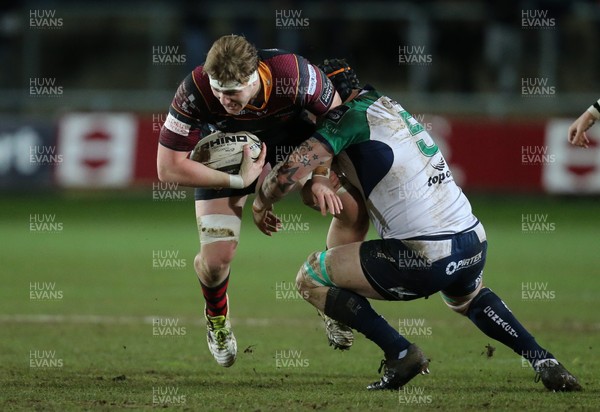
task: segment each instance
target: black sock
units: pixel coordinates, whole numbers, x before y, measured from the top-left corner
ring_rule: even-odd
[[[385,319],[374,311],[367,299],[353,292],[335,287],[331,287],[327,294],[324,313],[328,316],[362,333],[369,339],[375,343],[384,351],[386,358],[398,358],[399,353],[408,348],[410,342],[403,337],[399,332],[389,325]]]
[[[473,300],[470,305],[467,315],[476,326],[485,334],[511,348],[514,352],[528,360],[532,364],[537,360],[549,358],[555,358],[552,354],[537,344],[533,336],[523,327],[504,303],[494,292],[487,288],[483,288]]]

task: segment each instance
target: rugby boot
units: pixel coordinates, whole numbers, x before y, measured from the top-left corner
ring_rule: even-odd
[[[386,359],[382,361],[378,371],[380,374],[383,367],[384,373],[380,380],[366,387],[370,390],[399,390],[414,377],[419,374],[429,374],[429,359],[427,359],[421,350],[415,344],[411,344],[407,349],[407,353],[402,359]]]
[[[344,324],[329,317],[317,309],[318,314],[322,317],[325,325],[326,334],[330,345],[335,349],[344,350],[349,350],[353,343],[354,337],[352,329]]]
[[[230,367],[235,362],[237,353],[237,343],[230,324],[229,315],[211,316],[207,315],[205,310],[205,315],[207,322],[207,341],[209,349],[218,364],[224,367]]]
[[[536,372],[535,382],[539,382],[541,380],[543,384],[548,390],[555,391],[581,391],[582,388],[576,377],[571,374],[564,366],[555,359],[545,359],[536,362],[534,369]]]

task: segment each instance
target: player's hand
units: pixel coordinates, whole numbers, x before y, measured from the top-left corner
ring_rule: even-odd
[[[590,143],[586,133],[585,133],[594,123],[596,119],[594,117],[589,111],[585,111],[576,121],[572,123],[568,130],[568,140],[571,144],[582,147],[588,148],[589,143]]]
[[[244,182],[244,187],[246,187],[253,183],[260,175],[262,171],[263,167],[265,163],[266,153],[266,145],[262,142],[261,150],[260,154],[256,161],[252,161],[251,152],[249,145],[244,145],[243,158],[240,168],[239,174],[242,178]]]
[[[332,215],[336,215],[340,214],[343,208],[342,201],[336,193],[337,189],[333,186],[331,178],[328,178],[320,176],[313,176],[312,180],[312,184],[310,187],[314,204],[319,207],[322,215],[326,216],[328,210]],[[334,180],[337,180],[339,187],[339,179],[335,176]]]
[[[253,218],[255,224],[260,231],[266,235],[271,236],[273,232],[277,232],[281,224],[280,220],[273,212],[273,208],[272,206],[264,208],[255,202],[252,206]]]

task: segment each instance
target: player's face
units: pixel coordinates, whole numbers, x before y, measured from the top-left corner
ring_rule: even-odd
[[[213,94],[219,101],[226,111],[230,114],[236,115],[240,113],[242,110],[256,94],[256,83],[253,83],[240,90],[233,91],[229,90],[222,90],[211,87]]]

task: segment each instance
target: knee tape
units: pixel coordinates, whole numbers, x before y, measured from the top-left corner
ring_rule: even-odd
[[[302,271],[305,277],[311,280],[314,285],[319,286],[336,286],[331,280],[328,275],[325,262],[326,252],[315,252],[309,256],[308,260],[304,263],[302,267]]]
[[[197,219],[201,245],[221,241],[239,241],[239,237],[241,225],[241,220],[238,216],[232,215],[213,214],[209,215],[199,216]]]
[[[444,301],[449,308],[456,312],[467,316],[467,312],[470,305],[474,299],[478,296],[480,292],[482,287],[480,282],[478,286],[474,291],[469,294],[465,296],[459,297],[452,297],[445,295],[442,291],[441,296]]]

